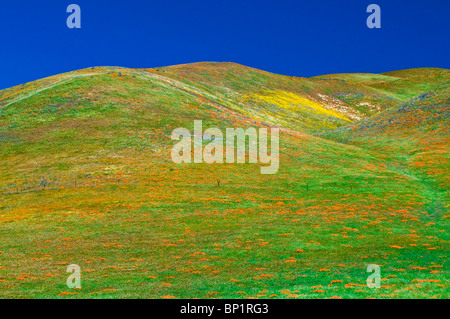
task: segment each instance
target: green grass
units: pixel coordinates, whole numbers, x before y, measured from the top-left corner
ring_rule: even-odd
[[[148,70],[133,70],[121,68],[94,68],[49,78],[0,92],[0,230],[2,237],[0,248],[0,298],[441,298],[448,298],[448,184],[448,70],[411,70],[381,75],[346,75],[346,81],[338,81],[332,76],[311,79],[287,77],[228,63],[201,63]],[[203,127],[264,127],[279,123],[292,131],[281,131],[280,168],[276,175],[260,175],[260,164],[173,164],[170,158],[171,132],[178,127],[193,129],[194,119],[203,119]],[[291,114],[280,102],[260,105],[254,98],[267,90],[290,92],[344,115],[357,114],[351,122],[310,113],[301,105],[288,105],[299,110]],[[72,290],[66,287],[66,267],[71,264],[81,265],[82,289]],[[370,290],[366,285],[368,264],[381,265],[382,288]],[[388,82],[380,89],[380,81],[388,77],[402,78]]]

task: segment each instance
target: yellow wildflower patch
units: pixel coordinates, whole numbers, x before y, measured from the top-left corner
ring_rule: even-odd
[[[328,109],[322,105],[314,101],[297,94],[290,92],[279,90],[267,90],[262,94],[255,94],[247,98],[250,100],[260,100],[277,106],[281,108],[289,110],[290,109],[294,110],[299,107],[307,108],[311,111],[315,113],[324,115],[331,116],[342,119],[352,122],[349,118],[342,114],[338,112]]]

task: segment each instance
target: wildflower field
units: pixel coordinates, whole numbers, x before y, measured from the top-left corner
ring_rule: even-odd
[[[196,63],[155,69],[131,69],[115,67],[98,67],[71,72],[0,91],[0,298],[450,298],[448,255],[449,250],[450,70],[434,68],[415,69],[376,74],[342,74],[305,78],[278,75],[231,63]],[[194,120],[203,120],[203,127],[280,127],[280,167],[275,175],[260,175],[260,164],[174,164],[171,159],[171,132],[178,127],[193,129]],[[71,263],[81,266],[82,289],[69,289],[66,284],[67,268]],[[369,264],[380,265],[382,287],[370,290],[366,284]]]

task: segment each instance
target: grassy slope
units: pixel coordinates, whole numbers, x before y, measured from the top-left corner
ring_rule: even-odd
[[[284,76],[270,73],[232,63],[197,63],[150,70],[148,71],[183,82],[210,92],[223,99],[232,102],[232,107],[243,113],[252,117],[260,118],[271,123],[303,132],[310,133],[338,127],[374,114],[388,107],[397,105],[400,101],[370,87],[356,83],[342,81],[313,78],[310,79]]]
[[[322,111],[310,112],[318,104],[340,115],[356,114],[364,118],[402,101],[363,84],[337,80],[307,79],[280,76],[232,64],[202,63],[150,70],[133,70],[118,68],[99,68],[77,71],[0,92],[0,162],[0,230],[3,236],[0,251],[0,296],[5,297],[211,297],[238,298],[259,297],[288,298],[361,297],[448,297],[446,257],[448,220],[433,209],[435,202],[441,210],[449,200],[441,192],[449,186],[436,179],[448,173],[443,163],[427,182],[431,187],[424,188],[421,172],[400,166],[401,159],[408,154],[418,156],[416,140],[402,148],[391,145],[397,127],[392,127],[392,139],[382,138],[372,145],[366,136],[350,136],[347,126],[324,138],[284,130],[281,136],[281,167],[275,176],[259,175],[259,164],[177,165],[170,161],[171,131],[178,126],[192,128],[193,119],[202,119],[205,127],[243,127],[276,124],[301,132],[312,133],[344,125],[350,122]],[[71,292],[65,285],[67,265],[74,263],[82,267],[83,289]],[[382,289],[372,290],[365,287],[366,269],[371,262],[382,266]],[[425,175],[435,153],[424,153],[422,170]],[[433,137],[447,138],[449,132],[438,129]],[[441,151],[445,159],[449,150],[430,146],[430,152]],[[395,148],[391,155],[381,152],[383,145]],[[448,116],[448,108],[443,103],[442,114]],[[365,101],[376,108],[363,108]]]
[[[391,164],[397,166],[413,175],[425,185],[425,191],[430,187],[434,196],[442,199],[434,202],[440,207],[434,207],[435,213],[440,215],[449,210],[441,206],[443,202],[449,202],[449,185],[450,181],[448,171],[450,148],[449,137],[450,95],[449,82],[442,84],[403,104],[397,108],[390,109],[375,116],[355,124],[340,128],[322,135],[342,143],[354,145],[382,153]]]
[[[404,102],[411,98],[415,97],[434,88],[436,86],[446,81],[450,75],[450,71],[446,69],[434,68],[417,68],[390,72],[379,74],[337,74],[320,76],[314,78],[327,79],[334,79],[357,83],[370,87],[393,98]]]

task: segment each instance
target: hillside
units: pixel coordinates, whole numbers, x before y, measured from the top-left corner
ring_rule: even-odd
[[[364,298],[448,298],[448,161],[449,71],[441,69],[414,69],[375,75],[351,74],[301,78],[278,75],[232,63],[207,62],[151,69],[131,69],[115,67],[98,67],[62,74],[0,91],[0,229],[2,236],[0,247],[0,297],[23,298]],[[203,120],[203,128],[258,127],[280,127],[280,168],[276,175],[260,175],[260,164],[174,164],[170,156],[172,131],[179,126],[193,130],[194,120]],[[82,267],[83,288],[75,291],[68,289],[66,267],[76,263]],[[366,288],[367,267],[370,263],[382,266],[382,286],[379,290]]]
[[[450,156],[450,138],[449,134],[450,126],[450,82],[446,82],[402,104],[398,107],[387,110],[360,122],[325,133],[322,136],[344,143],[354,145],[382,153],[388,162],[395,164],[411,174],[429,188],[436,200],[429,202],[430,209],[436,214],[441,215],[448,212],[448,205],[444,207],[444,203],[450,202],[450,178],[448,171]]]
[[[320,79],[332,79],[361,84],[369,87],[379,92],[387,95],[397,100],[404,102],[432,89],[436,86],[441,84],[448,79],[450,71],[446,69],[434,68],[418,68],[398,71],[394,71],[380,74],[337,74],[314,77]]]

